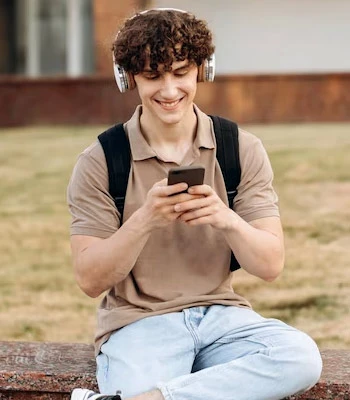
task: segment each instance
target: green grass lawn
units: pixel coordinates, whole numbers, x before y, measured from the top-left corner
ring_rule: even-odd
[[[285,271],[274,283],[266,283],[241,271],[235,273],[235,290],[249,299],[256,310],[267,316],[279,318],[309,333],[321,347],[350,348],[350,156],[350,124],[308,124],[304,125],[257,125],[243,127],[262,139],[268,151],[275,173],[275,188],[279,195],[282,220],[285,229],[286,255]],[[80,291],[74,281],[70,257],[69,236],[70,219],[65,198],[69,177],[78,154],[94,140],[104,127],[33,127],[0,130],[0,177],[1,181],[0,200],[0,340],[32,340],[92,342],[95,323],[95,309],[100,299],[90,299]]]

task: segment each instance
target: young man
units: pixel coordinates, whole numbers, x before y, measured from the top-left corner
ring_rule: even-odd
[[[193,104],[198,80],[203,80],[203,70],[213,54],[212,36],[205,23],[186,12],[170,9],[154,9],[137,15],[128,20],[118,33],[113,48],[114,61],[122,77],[121,90],[136,86],[142,103],[124,126],[130,142],[132,158],[122,223],[119,212],[109,192],[107,167],[103,150],[98,140],[82,153],[76,165],[69,185],[68,200],[72,215],[71,242],[76,279],[82,290],[92,298],[106,293],[98,312],[98,325],[96,338],[97,378],[101,395],[85,389],[73,390],[73,400],[96,399],[113,396],[120,390],[122,398],[182,400],[224,399],[247,400],[279,399],[309,389],[319,380],[322,364],[317,346],[307,335],[277,320],[266,319],[254,312],[247,301],[233,291],[230,269],[231,250],[243,269],[264,280],[272,281],[281,273],[284,260],[283,236],[280,222],[276,195],[272,186],[273,173],[266,153],[259,139],[243,130],[239,131],[241,178],[233,210],[228,207],[226,188],[216,156],[216,146],[211,119]],[[205,165],[205,184],[189,187],[184,183],[167,186],[169,168],[190,165]]]

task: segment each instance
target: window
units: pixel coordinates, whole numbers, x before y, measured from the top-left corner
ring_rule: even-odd
[[[94,47],[93,34],[93,13],[92,0],[16,0],[11,3],[15,4],[13,13],[7,12],[8,19],[13,18],[9,26],[15,26],[14,33],[7,41],[11,50],[7,50],[7,54],[14,54],[14,62],[8,67],[6,72],[24,74],[34,77],[38,76],[63,75],[76,76],[94,73],[94,56],[93,51]]]

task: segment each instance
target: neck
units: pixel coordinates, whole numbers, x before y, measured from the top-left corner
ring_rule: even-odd
[[[176,146],[182,143],[193,143],[195,136],[197,124],[197,117],[192,107],[183,117],[179,122],[173,124],[165,123],[159,119],[154,118],[145,111],[143,109],[140,119],[141,130],[151,147],[171,146],[172,145]]]

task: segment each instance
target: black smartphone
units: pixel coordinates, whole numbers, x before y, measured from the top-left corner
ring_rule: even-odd
[[[205,168],[200,165],[194,165],[192,166],[180,167],[170,168],[168,175],[168,185],[171,185],[184,182],[188,184],[189,188],[191,186],[199,185],[203,184],[204,178]]]

